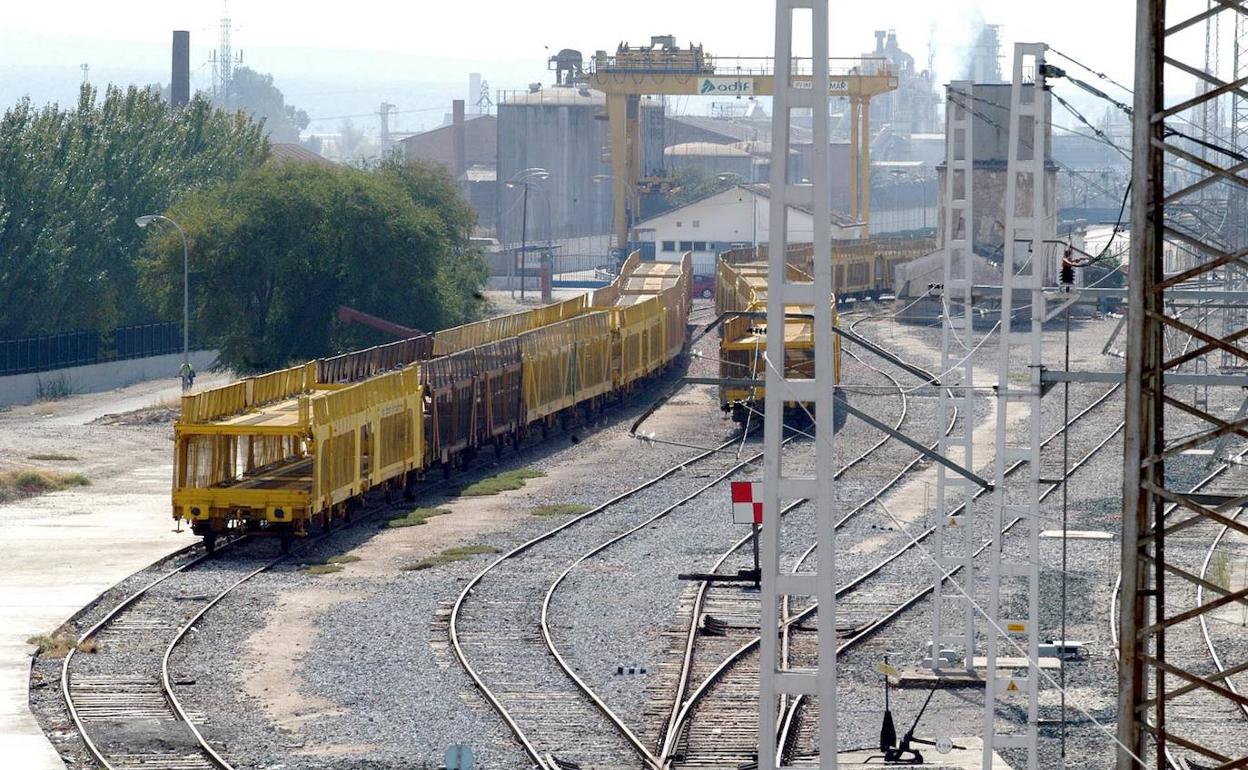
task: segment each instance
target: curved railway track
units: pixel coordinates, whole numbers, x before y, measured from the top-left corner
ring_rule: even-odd
[[[814,733],[811,723],[816,722],[817,704],[799,696],[780,718],[780,737],[778,743],[797,764],[810,763],[817,755],[814,742],[810,740]],[[932,593],[932,586],[927,586],[900,602],[889,606],[880,616],[868,623],[853,630],[837,650],[838,657],[854,648]],[[1125,423],[1119,423],[1114,430],[1100,439],[1083,455],[1072,463],[1059,482],[1047,484],[1040,496],[1041,503],[1061,488],[1062,484],[1095,458],[1123,429]],[[893,563],[903,554],[917,547],[935,531],[930,528],[916,536],[886,560],[838,590],[838,598],[859,589],[866,581],[875,579],[882,574],[884,568]],[[813,604],[795,616],[788,625],[790,629],[795,628],[817,611],[817,606]],[[1073,418],[1063,430],[1067,429],[1115,392],[1115,387]],[[1007,522],[1002,530],[1002,536],[1007,535],[1023,520],[1019,517]],[[973,553],[977,559],[993,544],[991,539],[980,545]],[[947,580],[960,572],[959,567],[945,573],[943,579]],[[1007,473],[1017,472],[1023,464],[1018,462],[1007,469]],[[1046,445],[1062,434],[1060,430],[1046,438]]]
[[[656,757],[618,716],[574,674],[557,651],[551,660],[543,652],[522,662],[497,650],[500,640],[511,644],[533,642],[531,629],[541,626],[544,643],[550,645],[547,598],[548,575],[557,575],[566,558],[560,554],[542,554],[538,549],[571,529],[625,503],[647,502],[640,497],[647,492],[657,505],[673,498],[669,490],[657,488],[662,482],[736,444],[740,439],[736,437],[677,463],[657,475],[505,553],[471,579],[452,606],[449,629],[452,648],[465,671],[538,767],[557,770],[555,759],[564,755],[600,768],[635,768],[623,758],[632,756],[650,768],[658,768]],[[715,473],[721,479],[760,458],[756,455]],[[678,495],[679,506],[714,485],[715,481]],[[653,517],[643,513],[624,525],[633,533]],[[481,587],[488,581],[499,584],[501,597],[487,597]],[[475,610],[472,629],[464,620]],[[521,597],[506,593],[520,585]]]
[[[1235,672],[1228,673],[1218,653],[1206,620],[1202,614],[1201,619],[1201,635],[1206,653],[1218,675],[1224,677],[1228,688],[1238,696],[1238,691],[1233,678]],[[1233,468],[1241,465],[1248,454],[1248,449],[1244,449],[1229,462],[1222,462],[1193,486],[1188,493],[1204,491]],[[1122,573],[1119,569],[1112,594],[1109,618],[1110,634],[1115,652],[1119,647],[1119,616],[1122,585]],[[1224,527],[1214,537],[1201,566],[1200,576],[1203,581],[1214,552],[1229,528]],[[1168,766],[1177,770],[1187,770],[1187,763],[1179,758],[1169,743],[1166,748],[1166,761]],[[1179,352],[1187,354],[1195,340],[1195,336],[1188,334]],[[1162,517],[1164,522],[1180,506],[1173,503],[1164,506]],[[1248,706],[1241,704],[1235,711],[1240,718],[1248,719]],[[1218,701],[1214,706],[1225,708],[1225,701]],[[1201,603],[1201,594],[1198,590],[1195,603]],[[1236,519],[1243,512],[1241,507],[1234,515]],[[1205,714],[1197,713],[1198,721],[1202,720]],[[1178,315],[1183,315],[1185,311],[1180,310]]]
[[[656,489],[665,480],[734,446],[742,445],[744,434],[739,434],[713,448],[697,453],[628,490],[505,553],[471,579],[452,605],[449,627],[451,646],[461,665],[533,762],[542,768],[556,768],[561,755],[592,764],[595,768],[630,767],[621,757],[632,756],[646,767],[659,768],[659,759],[625,721],[574,671],[566,656],[557,648],[551,629],[553,596],[570,573],[587,559],[641,531],[763,457],[760,452],[711,471],[712,480],[677,492]],[[659,513],[640,512],[614,527],[561,571],[566,556],[534,552],[579,525],[617,507],[635,505],[643,495],[655,498],[650,507]],[[531,668],[518,672],[512,660],[496,653],[497,640],[523,644],[531,641],[533,627],[539,628],[543,645]],[[481,585],[490,580],[513,588],[521,584],[526,598],[482,598]],[[477,598],[481,615],[472,629],[464,620],[474,611],[468,599]]]
[[[676,726],[677,731],[683,728],[703,701],[722,682],[727,692],[727,707],[739,714],[742,698],[731,691],[743,690],[749,693],[751,709],[756,699],[758,637],[755,635],[723,658],[710,672],[684,702]],[[838,649],[838,655],[857,646],[931,593],[929,586],[905,600],[881,611],[874,620],[846,630],[846,640]],[[934,533],[930,527],[838,590],[838,598],[846,596],[877,576]],[[803,729],[800,717],[805,703],[796,699],[779,717],[778,730],[782,729],[780,747],[788,747],[794,755],[795,738]],[[751,755],[756,737],[750,729],[742,732],[743,742],[737,752],[725,751],[724,744],[732,735],[721,732],[713,735],[714,754]],[[1122,386],[1113,386],[1042,443],[1048,445],[1094,409],[1105,403]],[[681,767],[712,767],[723,761],[724,756],[702,758],[678,753],[674,748],[664,759],[681,758]],[[787,632],[798,628],[816,612],[817,605],[813,603],[787,620],[781,628]],[[1067,477],[1083,466],[1122,430],[1120,423],[1115,431],[1098,442],[1089,453],[1068,470]],[[789,655],[798,658],[810,654],[805,647],[810,645],[798,636],[786,648]],[[722,723],[726,714],[712,707],[704,722],[709,724]],[[1053,483],[1042,495],[1046,498],[1061,486]],[[1006,470],[1012,476],[1024,463],[1016,463]],[[1016,519],[1005,527],[1006,534],[1018,523]],[[977,553],[982,553],[991,542],[983,544]],[[946,573],[946,580],[958,571],[954,570]],[[806,558],[814,551],[812,546],[802,558]]]
[[[188,712],[178,700],[169,672],[169,658],[192,626],[212,607],[241,584],[287,558],[256,555],[223,561],[203,552],[148,583],[116,605],[80,636],[79,645],[95,642],[95,653],[82,658],[81,670],[75,671],[75,649],[70,650],[62,665],[61,690],[72,721],[92,758],[105,770],[233,770],[230,764],[208,743],[194,723],[204,718]],[[173,632],[166,645],[152,645],[152,634]],[[185,602],[207,600],[188,619]],[[230,550],[249,548],[256,542],[234,541]],[[212,596],[203,597],[206,581]],[[184,554],[201,549],[199,545],[184,550]],[[214,569],[205,574],[205,564]]]
[[[571,562],[551,583],[543,599],[540,618],[543,638],[549,651],[567,678],[571,680],[586,697],[594,701],[603,702],[602,698],[576,673],[556,644],[551,630],[552,602],[559,589],[578,567],[670,514],[696,497],[714,488],[747,465],[760,459],[761,455],[756,454],[743,463],[739,463],[721,473],[686,497],[679,500],[617,535],[593,547]],[[653,766],[660,765],[664,747],[660,746],[658,754],[649,752],[636,737],[636,732],[625,724],[621,718],[612,712],[610,718],[620,732],[628,735],[637,753]],[[839,476],[861,463],[886,442],[887,438],[881,440],[837,472]],[[898,425],[906,419],[905,403],[903,393],[903,409]],[[738,541],[738,547],[751,540],[748,536]],[[881,370],[870,367],[887,377]],[[900,390],[900,385],[894,378],[894,382]]]
[[[682,767],[708,767],[746,763],[752,758],[757,731],[751,722],[733,724],[730,716],[753,712],[757,698],[757,672],[730,671],[717,661],[730,660],[740,649],[741,640],[757,627],[758,603],[738,593],[728,594],[703,582],[698,585],[693,600],[675,697],[664,735],[660,754],[667,764],[677,760]],[[916,456],[882,486],[866,496],[865,500],[841,517],[835,526],[839,529],[870,505],[872,498],[891,489],[922,461],[922,456]],[[726,676],[730,679],[718,693],[722,701],[709,709],[715,716],[706,720],[690,722],[692,710],[706,695],[709,685]],[[894,429],[900,429],[909,415],[909,400],[905,389],[896,377],[859,359],[851,352],[846,353],[888,379],[900,397],[902,408]],[[871,457],[891,439],[885,435],[836,472],[837,480]],[[729,559],[753,539],[751,534],[734,543],[715,563],[711,572],[718,572]],[[702,684],[689,698],[684,697],[696,668],[703,676]],[[705,617],[716,619],[713,635],[699,633],[699,620]],[[807,502],[799,499],[784,507],[780,514],[786,515]],[[951,430],[958,417],[955,409],[946,431]],[[851,324],[853,331],[868,317]],[[698,640],[704,647],[699,660]],[[705,725],[705,736],[698,732]]]
[[[1187,634],[1177,628],[1167,634],[1167,651],[1173,656],[1180,634],[1187,638],[1182,641],[1184,649],[1194,647],[1200,651],[1199,656],[1207,660],[1206,666],[1212,666],[1214,674],[1223,680],[1227,689],[1236,695],[1240,694],[1234,678],[1248,664],[1248,660],[1228,669],[1220,655],[1206,616],[1201,615],[1199,638],[1191,638],[1190,628]],[[1228,718],[1248,721],[1248,707],[1243,704],[1231,705],[1224,699],[1209,698],[1202,700],[1198,696],[1195,703],[1167,704],[1167,719],[1186,719],[1197,725],[1210,724],[1210,710],[1224,713],[1209,726],[1216,733]],[[1248,458],[1248,447],[1226,462],[1222,462],[1190,488],[1189,494],[1207,491],[1217,482]],[[1118,626],[1122,587],[1122,574],[1119,570],[1114,586],[1109,617],[1110,634],[1115,651],[1119,646],[1120,638]],[[1199,567],[1199,577],[1204,581],[1215,552],[1230,528],[1224,526],[1216,529]],[[1177,770],[1186,770],[1187,763],[1169,742],[1166,748],[1166,763]],[[1184,600],[1193,607],[1203,603],[1203,588],[1193,592],[1195,598]],[[1180,507],[1172,502],[1163,509],[1163,521],[1168,519]],[[1171,552],[1169,559],[1174,560],[1173,550],[1181,544],[1172,543],[1173,537],[1167,539],[1167,550]],[[1241,516],[1243,508],[1238,508],[1231,518],[1236,520]]]

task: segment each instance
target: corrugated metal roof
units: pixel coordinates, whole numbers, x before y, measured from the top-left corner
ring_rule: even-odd
[[[331,166],[335,164],[328,159],[299,144],[293,143],[275,142],[270,144],[269,161],[276,163],[308,163]]]

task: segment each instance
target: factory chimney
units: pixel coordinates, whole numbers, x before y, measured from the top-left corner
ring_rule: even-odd
[[[176,108],[183,107],[189,103],[190,94],[189,77],[190,68],[189,31],[181,30],[174,30],[172,40],[172,65],[170,95],[170,105]]]
[[[875,54],[882,54],[884,51],[884,42],[887,35],[888,34],[886,30],[876,30],[875,35],[877,43],[875,51]]]
[[[452,115],[452,134],[455,178],[458,180],[462,178],[466,170],[465,125],[465,100],[454,100]]]

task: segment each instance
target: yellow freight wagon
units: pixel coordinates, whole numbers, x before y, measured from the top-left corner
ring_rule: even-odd
[[[175,425],[175,474],[172,497],[174,518],[187,521],[211,550],[218,535],[239,530],[265,531],[281,535],[285,544],[295,535],[304,534],[314,521],[324,527],[346,512],[346,504],[379,483],[396,486],[423,467],[423,394],[416,366],[343,387],[316,383],[314,362],[183,398],[183,416]]]
[[[716,300],[718,313],[748,313],[752,315],[728,316],[722,325],[720,353],[720,377],[727,379],[765,379],[767,322],[765,316],[755,315],[767,312],[767,263],[757,262],[732,264],[721,259],[718,266]],[[811,318],[791,318],[785,320],[785,376],[796,379],[813,377],[814,324]],[[745,421],[752,413],[761,411],[766,389],[760,386],[745,387],[725,385],[720,387],[721,408],[739,421]],[[837,335],[834,339],[833,382],[840,384],[841,340]],[[786,315],[813,315],[814,306],[792,305],[785,308]],[[789,281],[810,281],[811,277],[789,264],[786,269]],[[833,324],[839,323],[835,300],[831,297]],[[790,407],[799,407],[798,402],[789,402]]]
[[[539,424],[544,431],[558,413],[586,402],[593,406],[601,396],[611,391],[612,334],[609,313],[593,312],[519,335],[523,365],[523,389],[526,422],[530,425]]]

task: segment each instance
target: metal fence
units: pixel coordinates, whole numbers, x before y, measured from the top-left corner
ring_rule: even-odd
[[[41,337],[13,340],[0,340],[0,376],[40,372],[70,367],[174,353],[182,351],[182,328],[179,322],[162,323],[121,327],[108,331],[80,330]]]

